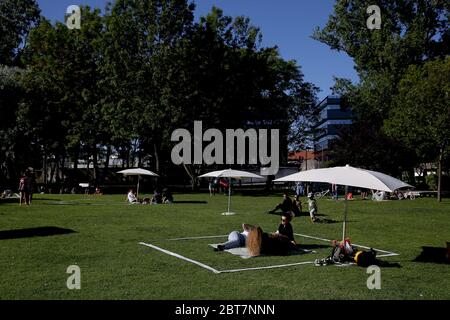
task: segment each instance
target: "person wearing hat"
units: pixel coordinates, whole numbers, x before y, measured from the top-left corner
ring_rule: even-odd
[[[314,199],[314,197],[313,193],[308,193],[308,203],[310,215],[311,221],[312,222],[314,223],[317,219],[316,217],[318,209],[316,199]]]

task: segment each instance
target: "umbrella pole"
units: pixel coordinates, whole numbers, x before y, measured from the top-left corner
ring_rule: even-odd
[[[344,210],[344,214],[343,229],[343,233],[342,240],[344,243],[346,235],[346,231],[347,213],[348,205],[347,200],[348,186],[345,186],[345,191]]]
[[[228,204],[228,208],[227,212],[230,213],[230,209],[231,197],[231,179],[229,179],[229,191]]]
[[[136,197],[140,196],[139,195],[139,187],[140,175],[138,175],[138,177],[137,190]]]

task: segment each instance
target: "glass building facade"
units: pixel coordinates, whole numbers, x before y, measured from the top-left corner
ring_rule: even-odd
[[[317,123],[314,127],[316,134],[314,141],[314,150],[317,152],[324,151],[330,148],[330,145],[332,141],[339,138],[339,133],[344,129],[349,127],[352,123],[352,113],[350,109],[342,106],[340,97],[331,95],[321,101],[318,105],[319,118]]]

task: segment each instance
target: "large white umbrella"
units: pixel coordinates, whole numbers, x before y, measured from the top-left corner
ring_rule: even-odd
[[[407,184],[402,181],[388,175],[378,172],[347,166],[307,170],[293,174],[274,180],[277,182],[299,181],[306,182],[318,182],[336,184],[345,186],[345,194],[347,194],[348,186],[358,187],[383,191],[392,192],[400,188],[413,186]],[[347,195],[345,198],[345,204],[343,230],[343,241],[345,238],[346,233],[347,211]]]
[[[241,179],[244,178],[256,178],[263,179],[264,177],[251,173],[246,171],[234,170],[230,168],[230,169],[215,171],[204,174],[198,177],[199,178],[222,178],[220,177],[227,178]],[[234,212],[230,212],[231,196],[231,181],[229,181],[228,192],[229,190],[228,201],[228,207],[227,212],[221,213],[224,215],[231,215],[235,214]]]
[[[157,174],[151,171],[145,169],[139,168],[133,168],[131,169],[127,169],[120,171],[116,172],[119,173],[123,174],[126,176],[133,176],[137,175],[138,177],[137,187],[137,191],[136,193],[138,197],[139,191],[139,186],[140,176],[143,175],[154,176],[158,176]]]

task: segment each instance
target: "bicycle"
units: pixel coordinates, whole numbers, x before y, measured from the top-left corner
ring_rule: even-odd
[[[326,190],[325,190],[318,192],[314,193],[314,197],[317,199],[319,199],[325,196],[330,193],[330,190],[328,189]]]

